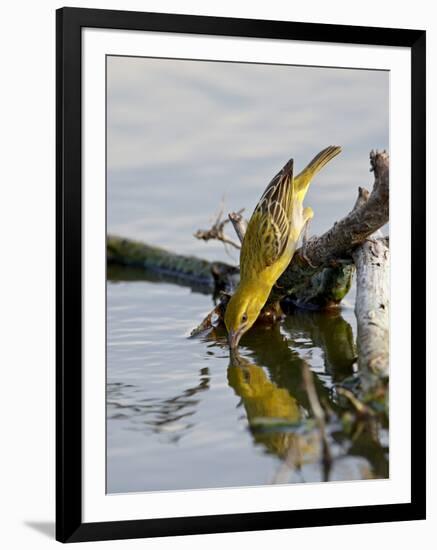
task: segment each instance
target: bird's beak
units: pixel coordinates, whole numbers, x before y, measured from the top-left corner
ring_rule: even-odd
[[[231,350],[235,350],[238,347],[239,341],[243,333],[241,330],[234,331],[230,330],[228,334],[228,340]]]

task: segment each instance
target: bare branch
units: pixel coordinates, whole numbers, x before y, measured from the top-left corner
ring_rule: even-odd
[[[336,298],[338,282],[342,277],[344,282],[342,286],[350,284],[350,279],[353,269],[353,263],[352,254],[355,248],[389,221],[389,155],[385,152],[370,152],[371,168],[375,176],[373,189],[370,195],[366,189],[359,188],[358,197],[352,210],[342,219],[334,224],[329,230],[319,237],[311,237],[294,255],[288,267],[278,280],[271,293],[270,301],[281,300],[288,295],[296,305],[302,306],[313,305],[319,307],[329,307],[340,301],[342,297],[341,293]],[[333,281],[334,285],[328,285],[332,290],[332,299],[320,300],[320,289],[321,282],[326,280]],[[324,288],[322,295],[329,298],[329,293]],[[340,272],[343,264],[345,273]],[[347,264],[351,264],[349,270]]]
[[[352,211],[358,210],[360,208],[366,203],[369,197],[369,192],[366,188],[360,187],[358,189],[358,196],[353,208]]]
[[[243,218],[242,213],[245,209],[242,209],[237,212],[232,212],[228,214],[229,220],[230,220],[241,243],[242,243],[247,229],[247,221]]]
[[[383,239],[367,240],[354,251],[353,257],[357,270],[357,293],[355,307],[357,322],[357,337],[359,356],[359,366],[361,370],[366,370],[379,375],[387,375],[389,364],[389,277],[390,251]]]
[[[305,256],[313,266],[320,266],[329,265],[330,260],[350,254],[353,248],[362,242],[388,222],[389,218],[389,156],[385,151],[381,153],[372,151],[370,154],[371,168],[375,175],[373,190],[370,194],[364,189],[360,188],[358,198],[351,212],[345,217],[339,221],[329,230],[319,237],[314,238],[307,242],[305,249]]]
[[[205,230],[201,229],[197,230],[194,234],[195,238],[206,241],[213,240],[218,240],[237,249],[241,248],[240,244],[229,237],[225,234],[224,229],[225,225],[231,221],[230,217],[222,219],[223,211],[223,206],[222,206],[216,219],[214,223],[211,228]],[[237,216],[240,215],[243,209],[233,215]]]

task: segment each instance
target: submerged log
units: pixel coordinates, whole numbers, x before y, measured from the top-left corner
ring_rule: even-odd
[[[361,371],[368,372],[381,376],[387,376],[389,365],[389,283],[390,253],[385,241],[382,238],[368,241],[357,247],[353,254],[354,261],[357,269],[357,292],[355,310],[357,321],[358,362]]]

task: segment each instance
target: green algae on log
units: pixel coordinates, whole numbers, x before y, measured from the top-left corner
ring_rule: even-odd
[[[287,304],[292,304],[297,307],[305,309],[328,309],[338,305],[350,289],[355,269],[353,263],[348,261],[332,263],[332,267],[312,266],[298,254],[293,259],[289,266],[273,288],[268,301],[281,301],[286,300]]]
[[[141,268],[178,281],[182,283],[194,284],[205,287],[211,292],[219,290],[232,290],[235,283],[234,279],[239,269],[221,262],[212,262],[192,256],[177,254],[156,246],[152,246],[145,243],[117,236],[107,236],[107,263],[116,264],[132,267]]]

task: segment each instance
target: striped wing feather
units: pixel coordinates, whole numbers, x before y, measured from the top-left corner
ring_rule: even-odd
[[[280,173],[276,175],[267,187],[256,207],[249,222],[242,246],[240,257],[240,265],[241,277],[245,278],[250,272],[259,272],[275,263],[282,255],[289,240],[293,181],[292,169],[287,164],[288,170],[283,169]]]

